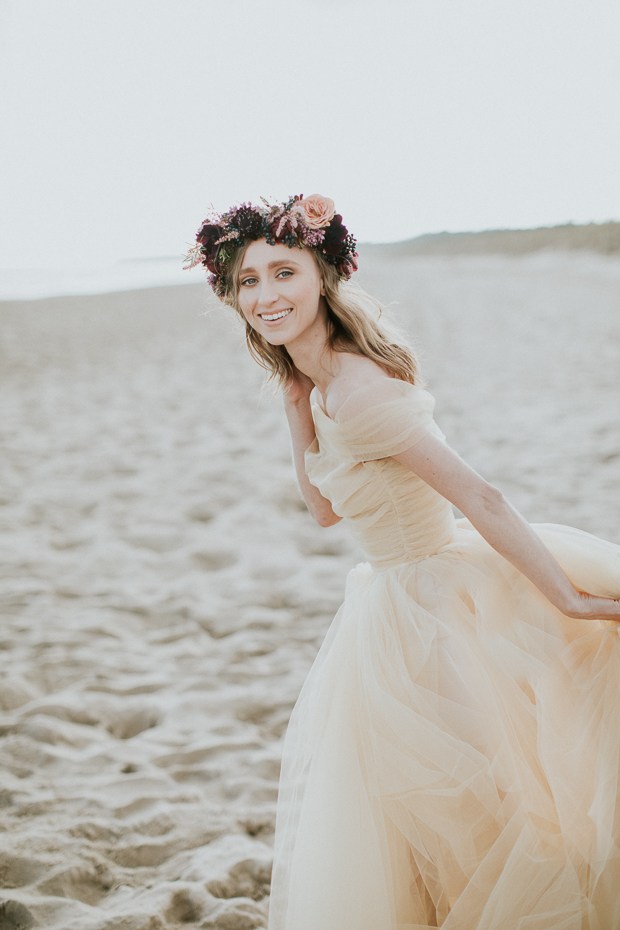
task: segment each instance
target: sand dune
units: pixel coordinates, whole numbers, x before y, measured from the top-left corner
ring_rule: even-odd
[[[498,254],[520,255],[540,251],[583,251],[617,256],[620,252],[620,222],[609,221],[604,223],[575,224],[569,223],[552,227],[542,227],[530,229],[506,229],[451,233],[445,232],[422,235],[410,240],[384,245],[364,246],[367,251],[374,252],[376,256],[392,257],[396,256],[407,257],[423,255]]]
[[[265,927],[281,738],[294,700],[344,590],[345,571],[361,558],[341,524],[325,531],[312,523],[296,490],[281,404],[262,388],[262,373],[249,359],[234,321],[224,310],[210,310],[202,284],[89,297],[1,304],[2,460],[0,494],[2,648],[0,694],[0,927],[9,930],[32,926],[61,930],[161,930],[185,926],[237,930]],[[501,487],[531,521],[567,522],[620,543],[620,259],[562,254],[521,258],[369,256],[360,281],[387,302],[421,347],[430,390],[437,396],[437,418],[456,450]]]

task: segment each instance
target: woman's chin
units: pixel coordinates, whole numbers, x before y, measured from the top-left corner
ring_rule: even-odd
[[[272,346],[280,346],[285,344],[286,339],[284,334],[272,333],[268,332],[263,334],[264,339]]]

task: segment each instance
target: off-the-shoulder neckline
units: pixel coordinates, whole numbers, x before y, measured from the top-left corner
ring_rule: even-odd
[[[330,423],[336,426],[341,426],[346,424],[341,423],[337,418],[340,413],[350,400],[361,391],[367,389],[379,381],[389,380],[405,386],[412,389],[426,393],[423,388],[400,379],[386,379],[380,378],[362,385],[351,392],[343,403],[339,408],[335,418],[330,417],[318,401],[311,402],[312,409],[317,408],[323,417]],[[366,415],[366,411],[363,411],[346,421],[347,425]],[[396,398],[395,398],[373,405],[377,407],[393,403]],[[312,393],[316,391],[318,395],[318,390],[315,386]]]

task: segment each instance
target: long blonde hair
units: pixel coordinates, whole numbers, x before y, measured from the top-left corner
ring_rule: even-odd
[[[404,337],[390,324],[381,319],[383,312],[382,305],[356,285],[340,279],[336,270],[318,251],[311,249],[323,281],[327,311],[327,333],[328,347],[335,352],[351,352],[371,359],[396,378],[414,384],[420,383],[421,378],[415,353]],[[247,345],[251,355],[269,374],[269,380],[274,380],[278,386],[284,388],[293,377],[294,365],[284,345],[273,346],[251,326],[244,316],[239,304],[239,274],[246,250],[252,240],[248,240],[233,256],[228,277],[230,287],[224,298],[224,302],[234,308],[244,324]]]

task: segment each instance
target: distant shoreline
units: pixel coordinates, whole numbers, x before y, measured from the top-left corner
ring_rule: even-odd
[[[507,254],[520,255],[542,250],[566,251],[571,250],[585,250],[610,255],[620,253],[620,222],[610,222],[600,224],[592,223],[581,225],[569,224],[531,229],[503,229],[474,232],[443,232],[423,235],[401,242],[374,244],[360,243],[360,247],[364,252],[387,257],[405,257],[421,255],[486,254]]]
[[[405,241],[386,243],[358,243],[362,267],[366,260],[404,260],[417,257],[484,256],[523,257],[541,252],[564,254],[579,251],[583,254],[604,257],[616,262],[620,254],[620,221],[600,224],[567,225],[520,230],[509,229],[466,232],[425,234]],[[184,271],[181,255],[122,260],[101,268],[39,269],[0,269],[0,302],[43,300],[62,297],[94,295],[188,285],[201,286],[206,294],[209,290],[203,270]]]

